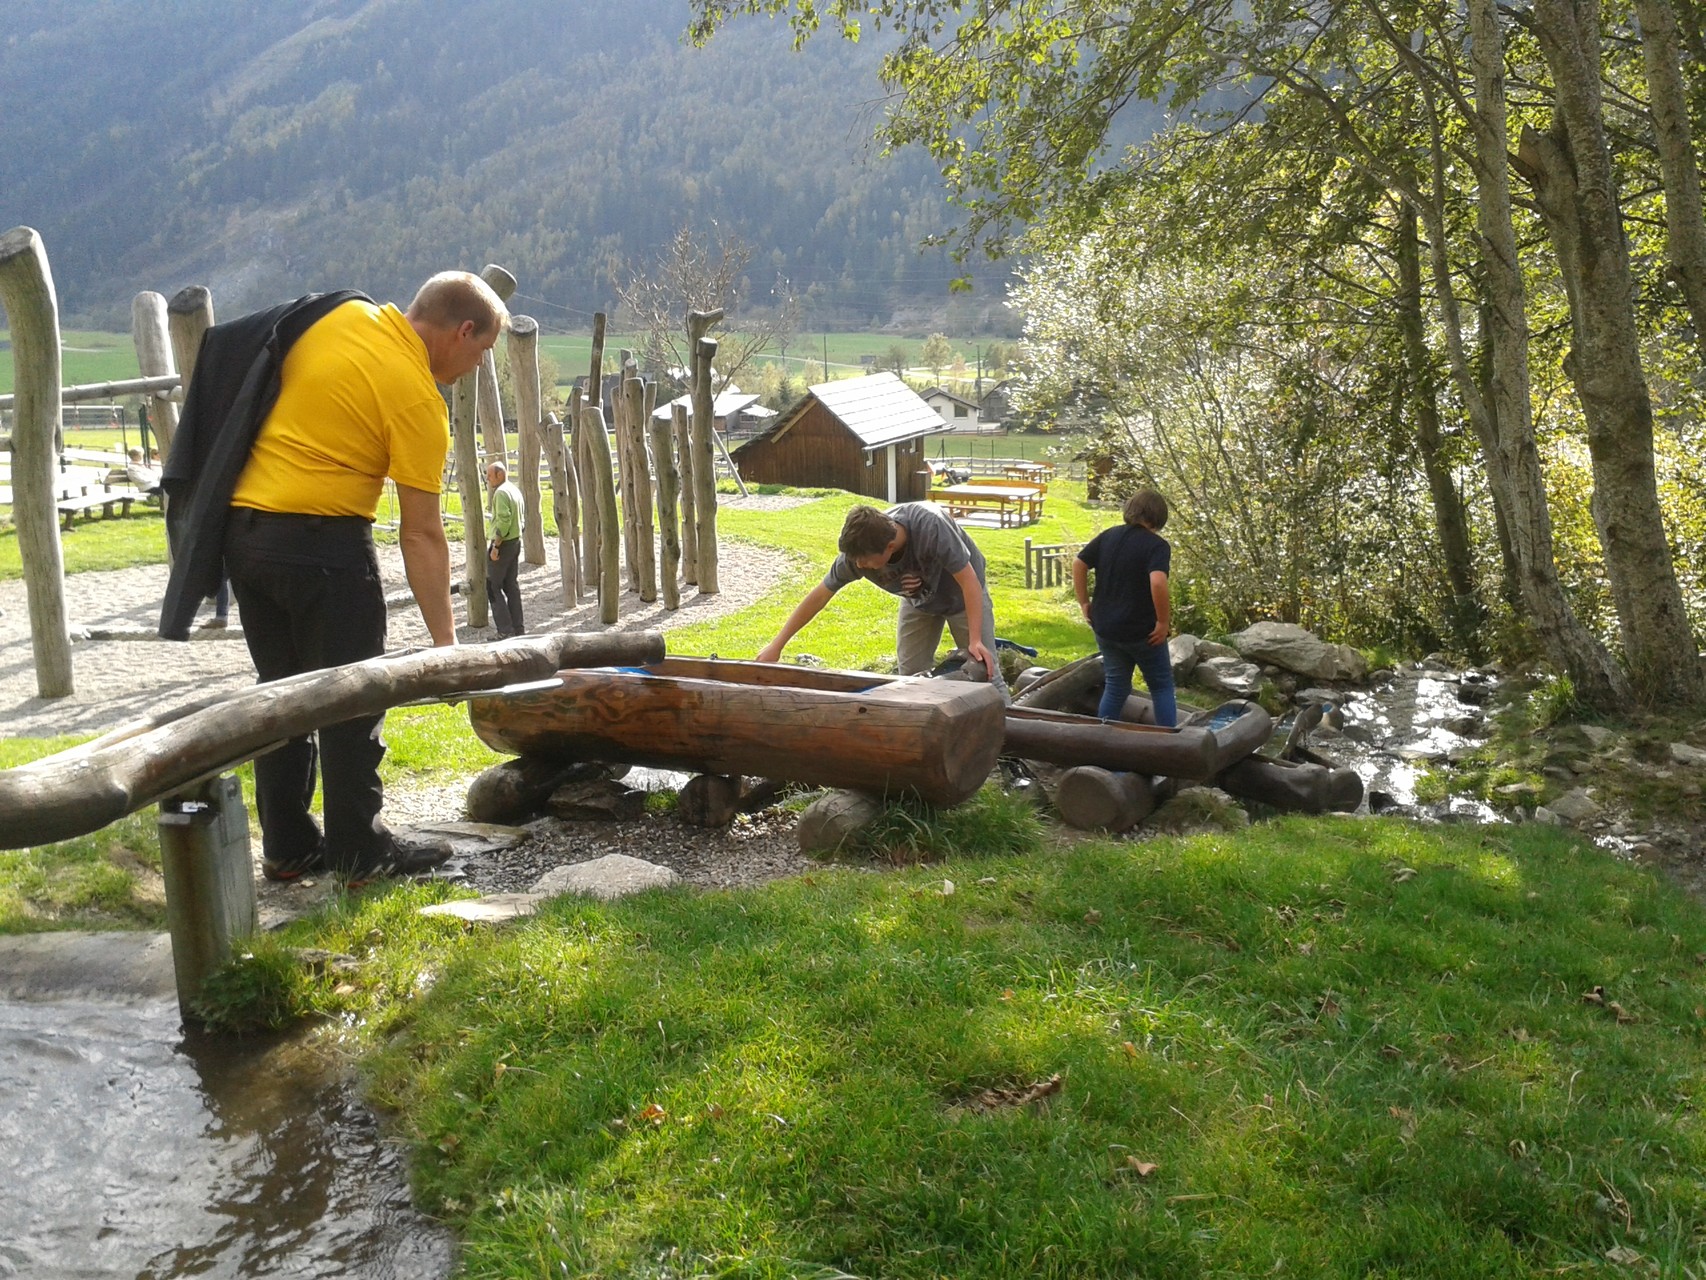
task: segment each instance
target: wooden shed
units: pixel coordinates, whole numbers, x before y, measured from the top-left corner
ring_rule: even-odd
[[[938,414],[898,377],[887,372],[811,386],[806,397],[768,430],[734,450],[733,457],[743,479],[750,483],[776,483],[809,487],[832,487],[893,503],[927,500],[931,482],[926,463],[925,438],[950,430]]]

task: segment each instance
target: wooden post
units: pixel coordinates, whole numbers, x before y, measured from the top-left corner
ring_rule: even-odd
[[[712,338],[698,338],[693,350],[692,426],[691,430],[699,591],[703,596],[719,593],[716,529],[717,501],[715,487],[715,462],[712,439],[714,431],[711,386],[712,367],[718,344]]]
[[[485,627],[489,620],[489,608],[485,588],[487,577],[487,548],[484,521],[485,482],[476,437],[477,370],[460,378],[452,389],[451,408],[452,429],[458,485],[462,506],[467,618],[469,627]]]
[[[133,339],[140,371],[145,376],[163,376],[177,373],[169,332],[166,300],[157,292],[143,291],[134,296],[132,311]],[[159,443],[159,452],[162,458],[169,455],[178,420],[178,405],[167,397],[155,397],[150,400],[150,424]]]
[[[61,349],[56,296],[43,241],[35,229],[20,226],[0,235],[0,301],[9,321],[14,363],[15,405],[11,463],[14,503],[13,512],[25,580],[38,693],[43,698],[69,697],[74,691],[72,659],[65,604],[63,559],[54,489],[56,453],[55,436],[59,424],[62,380]]]
[[[647,453],[647,403],[655,398],[655,389],[649,397],[645,384],[636,376],[626,380],[624,386],[627,409],[628,452],[637,556],[638,590],[642,602],[654,602],[658,597],[657,580],[656,546],[654,541],[653,496]]]
[[[523,554],[528,564],[542,565],[546,562],[539,477],[541,442],[541,410],[538,357],[538,324],[531,316],[513,316],[508,339],[508,352],[515,393],[518,428],[517,465],[519,486],[524,498],[525,514]]]
[[[670,420],[655,418],[647,414],[652,454],[657,474],[656,502],[661,556],[658,573],[665,607],[673,611],[680,606],[679,576],[681,559],[680,520],[678,508],[679,474],[674,455],[672,424]]]
[[[186,393],[194,372],[205,331],[216,323],[210,290],[203,286],[188,286],[175,293],[167,305],[167,321],[172,350],[184,393]]]
[[[223,773],[176,794],[160,803],[158,825],[167,914],[180,1010],[190,1015],[206,978],[230,959],[234,943],[256,931],[257,923],[256,895],[251,864],[247,814],[238,777]]]
[[[574,457],[580,480],[581,536],[581,562],[584,574],[591,580],[597,577],[597,568],[602,562],[602,527],[598,512],[598,486],[594,464],[594,455],[588,440],[590,419],[585,414],[586,406],[599,409],[602,417],[602,370],[606,317],[603,312],[594,314],[589,376],[584,401],[577,409],[572,421],[574,433]],[[608,463],[608,447],[601,450]]]
[[[672,407],[672,422],[676,452],[681,515],[682,575],[685,584],[696,584],[698,580],[698,551],[695,494],[692,477],[692,458],[689,413],[686,405],[674,403]]]
[[[569,455],[563,424],[553,412],[547,419],[543,429],[544,447],[552,479],[553,509],[558,531],[558,557],[562,599],[565,607],[571,609],[578,606],[582,585],[582,573],[579,557],[577,524],[578,484],[576,469]]]
[[[602,412],[597,406],[582,406],[583,427],[591,459],[600,531],[600,554],[598,588],[601,621],[607,626],[618,621],[621,574],[617,500],[608,439]]]
[[[632,433],[630,404],[627,387],[630,378],[638,378],[638,367],[631,350],[620,351],[619,370],[612,396],[611,434],[614,438],[617,476],[625,561],[627,568],[627,589],[636,592],[640,591],[638,528],[634,479],[635,467],[631,460]]]
[[[507,451],[494,354],[488,350],[476,372],[477,386],[476,401],[480,430],[482,462],[507,462]],[[506,302],[516,292],[517,280],[508,270],[495,264],[487,264],[480,272],[481,278]],[[478,482],[484,494],[484,467]]]

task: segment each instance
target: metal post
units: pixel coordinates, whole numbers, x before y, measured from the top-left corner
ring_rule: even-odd
[[[239,779],[226,773],[191,786],[160,802],[158,824],[168,921],[180,1007],[188,1017],[207,977],[231,958],[234,943],[254,932],[257,926],[257,906],[248,835],[248,819]]]

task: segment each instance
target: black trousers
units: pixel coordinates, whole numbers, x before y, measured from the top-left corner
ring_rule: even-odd
[[[268,513],[233,507],[223,547],[226,569],[240,608],[246,641],[261,683],[378,656],[385,648],[386,611],[369,521],[358,517],[324,517]],[[310,813],[317,768],[322,780],[326,865],[333,870],[360,871],[380,858],[387,834],[380,817],[383,794],[378,771],[384,752],[381,714],[326,726],[313,736],[295,739],[255,761],[256,797],[266,859],[288,862],[312,854],[322,839]]]
[[[521,540],[517,538],[500,543],[497,560],[489,560],[486,588],[494,625],[501,637],[520,635],[525,631],[518,574]]]

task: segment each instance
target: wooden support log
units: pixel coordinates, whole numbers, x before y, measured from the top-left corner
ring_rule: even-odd
[[[69,697],[74,691],[73,668],[65,605],[63,555],[56,510],[55,474],[62,385],[61,344],[55,291],[44,244],[35,229],[19,226],[0,236],[0,302],[10,325],[16,402],[11,453],[13,512],[25,580],[38,695],[44,698]]]
[[[648,416],[652,455],[657,471],[656,506],[658,519],[660,562],[658,566],[658,576],[665,607],[673,612],[680,606],[679,576],[682,556],[680,535],[679,496],[679,474],[674,455],[671,421]]]
[[[543,429],[544,445],[552,480],[553,512],[557,527],[559,572],[563,605],[569,609],[577,608],[583,587],[578,538],[579,510],[578,474],[570,455],[563,425],[555,414],[550,414]]]
[[[497,645],[454,646],[374,659],[253,686],[235,694],[181,707],[121,727],[73,749],[0,773],[0,848],[28,847],[90,833],[127,814],[321,726],[378,713],[412,700],[437,698],[544,678],[566,667],[638,664],[662,660],[663,642],[659,632],[528,635]]]
[[[688,319],[692,364],[692,476],[696,525],[697,583],[700,595],[719,594],[718,555],[716,528],[717,502],[715,484],[715,461],[712,442],[714,431],[712,372],[717,342],[702,335],[723,316],[721,309],[711,312],[690,312]]]
[[[216,321],[210,289],[197,285],[183,288],[173,295],[167,306],[167,323],[173,355],[182,386],[186,391],[194,374],[204,334]]]
[[[494,353],[489,350],[483,356],[479,368],[475,371],[476,401],[480,431],[482,462],[505,462],[507,471],[507,447]],[[517,279],[507,269],[495,264],[486,264],[479,274],[500,299],[507,302],[517,289]],[[484,485],[483,466],[479,484]]]
[[[594,315],[588,383],[582,400],[570,399],[576,408],[570,422],[573,428],[573,454],[580,481],[580,508],[582,516],[580,561],[589,587],[596,582],[602,560],[602,527],[598,514],[598,483],[595,476],[594,457],[589,440],[587,406],[602,409],[602,366],[605,336],[606,316],[602,311]]]
[[[1312,762],[1277,760],[1261,756],[1250,756],[1215,776],[1213,784],[1241,799],[1255,800],[1286,812],[1320,813],[1328,811],[1353,812],[1361,805],[1364,789],[1360,775],[1353,769]]]
[[[698,774],[689,780],[678,793],[677,814],[682,821],[694,826],[713,828],[728,826],[740,810],[743,782],[742,777],[717,774]]]
[[[257,906],[248,835],[248,821],[239,778],[224,774],[195,784],[162,802],[157,824],[176,987],[182,1012],[192,1016],[206,978],[230,960],[235,944],[257,930]]]
[[[166,300],[160,293],[143,290],[134,296],[132,308],[132,336],[140,372],[146,377],[161,377],[178,374],[171,345]],[[150,423],[159,445],[158,452],[163,459],[169,455],[178,420],[178,406],[170,399],[157,397],[150,402]]]
[[[1093,766],[1079,766],[1066,770],[1060,777],[1054,791],[1054,804],[1064,822],[1078,829],[1123,832],[1135,827],[1155,809],[1156,799],[1149,778],[1136,773],[1109,770]]]
[[[61,389],[61,405],[108,400],[127,395],[154,395],[161,392],[169,394],[180,386],[181,380],[177,373],[151,378],[140,378],[66,386]],[[9,393],[0,396],[0,411],[14,409],[15,397]]]
[[[1030,707],[1014,707],[1007,710],[1002,754],[1070,766],[1093,764],[1105,768],[1153,775],[1160,774],[1202,780],[1214,775],[1219,752],[1213,733],[1201,728],[1170,729],[1114,722]]]
[[[485,588],[487,577],[487,545],[484,518],[485,483],[476,436],[477,371],[462,376],[452,388],[450,409],[458,488],[462,507],[463,555],[468,588],[465,596],[468,626],[477,628],[487,626],[489,619],[489,605]]]
[[[636,506],[635,465],[632,460],[631,412],[627,388],[630,380],[638,381],[638,367],[630,350],[624,349],[620,352],[619,371],[612,394],[610,433],[614,442],[624,555],[627,572],[627,591],[640,591],[638,540],[638,519]]]
[[[600,554],[598,577],[598,592],[601,621],[606,625],[615,624],[619,615],[621,584],[620,546],[618,523],[618,506],[608,440],[602,411],[595,406],[583,405],[581,414],[597,506]]]
[[[637,376],[624,382],[627,405],[627,431],[635,525],[638,589],[641,600],[648,603],[656,601],[658,594],[656,548],[654,539],[653,492],[647,446],[648,403],[655,398],[655,386],[649,396],[646,385]]]
[[[698,580],[698,546],[695,492],[692,480],[692,452],[688,410],[685,405],[673,404],[672,409],[672,425],[675,442],[680,500],[682,563],[682,579],[687,584],[696,584]]]
[[[1105,681],[1101,653],[1094,653],[1050,671],[1029,685],[1014,700],[1016,705],[1063,711],[1076,711],[1083,693],[1100,689]]]
[[[524,499],[523,556],[528,564],[542,565],[546,563],[539,467],[542,443],[541,395],[539,381],[537,321],[529,316],[513,316],[507,342],[509,361],[515,393],[518,434],[517,453],[517,481]]]

